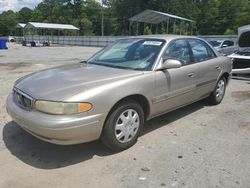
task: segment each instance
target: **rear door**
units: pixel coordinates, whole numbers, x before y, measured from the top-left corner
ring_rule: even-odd
[[[216,84],[218,78],[221,71],[221,65],[220,58],[218,58],[209,45],[203,41],[199,39],[188,39],[188,42],[190,46],[191,50],[191,60],[194,66],[196,71],[195,80],[196,84],[195,95],[195,100],[197,100],[206,96],[212,92]]]

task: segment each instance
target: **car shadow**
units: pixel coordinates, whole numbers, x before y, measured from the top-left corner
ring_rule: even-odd
[[[144,135],[161,127],[169,124],[175,121],[192,113],[206,106],[211,106],[211,105],[204,101],[199,101],[184,107],[178,109],[167,113],[160,116],[154,118],[146,122],[144,128],[142,135]]]
[[[95,156],[103,156],[110,155],[113,153],[103,145],[101,141],[98,141],[82,144],[65,146],[52,144],[38,139],[28,133],[21,128],[13,121],[6,123],[3,129],[3,139],[7,149],[15,156],[22,161],[27,164],[37,168],[46,169],[52,169],[64,167],[82,162],[91,159]]]
[[[112,152],[103,145],[101,141],[98,141],[82,144],[66,146],[55,145],[40,140],[34,137],[25,131],[17,125],[14,121],[9,121],[3,128],[3,139],[7,149],[15,156],[22,161],[27,164],[33,167],[43,169],[51,169],[60,168],[68,166],[92,159],[95,156],[107,156],[115,153]],[[163,126],[165,126],[174,121],[202,108],[207,105],[203,102],[198,102],[182,108],[158,117],[151,120],[147,121],[143,131],[143,135],[148,133]]]

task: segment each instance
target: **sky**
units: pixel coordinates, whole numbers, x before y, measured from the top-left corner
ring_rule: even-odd
[[[41,0],[0,0],[0,13],[2,13],[4,11],[11,10],[15,11],[15,12],[20,10],[21,8],[26,7],[33,9],[41,2],[43,1]],[[101,0],[96,0],[97,2],[101,2]]]
[[[36,5],[37,5],[43,0],[0,0],[0,13],[4,11],[11,10],[15,11],[19,11],[22,7],[27,7],[32,8],[32,9],[36,7]]]

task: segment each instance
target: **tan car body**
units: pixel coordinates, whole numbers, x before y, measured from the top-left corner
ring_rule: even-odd
[[[230,59],[224,56],[220,56],[215,50],[214,52],[217,57],[206,61],[183,66],[179,68],[161,70],[163,62],[162,55],[172,40],[184,38],[192,38],[194,37],[176,36],[146,36],[145,38],[159,38],[166,41],[154,64],[153,68],[149,71],[127,70],[87,64],[77,64],[64,66],[38,72],[20,79],[15,84],[14,88],[23,95],[29,97],[34,101],[38,99],[43,100],[71,102],[90,102],[94,107],[88,112],[70,115],[53,115],[40,112],[35,109],[24,109],[17,105],[13,99],[13,94],[9,95],[7,101],[7,110],[11,117],[23,128],[35,136],[52,143],[61,144],[73,144],[86,142],[95,140],[100,137],[106,119],[111,110],[117,103],[125,98],[132,98],[138,101],[143,108],[146,118],[149,119],[178,108],[202,99],[209,96],[214,89],[219,78],[223,75],[229,80],[231,72],[232,63]]]

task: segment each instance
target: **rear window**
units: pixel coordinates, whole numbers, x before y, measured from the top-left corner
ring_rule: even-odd
[[[192,58],[195,63],[198,62],[205,61],[216,57],[214,53],[210,47],[204,42],[200,40],[194,39],[189,39],[188,42],[189,42],[193,55],[192,53],[193,58]]]

